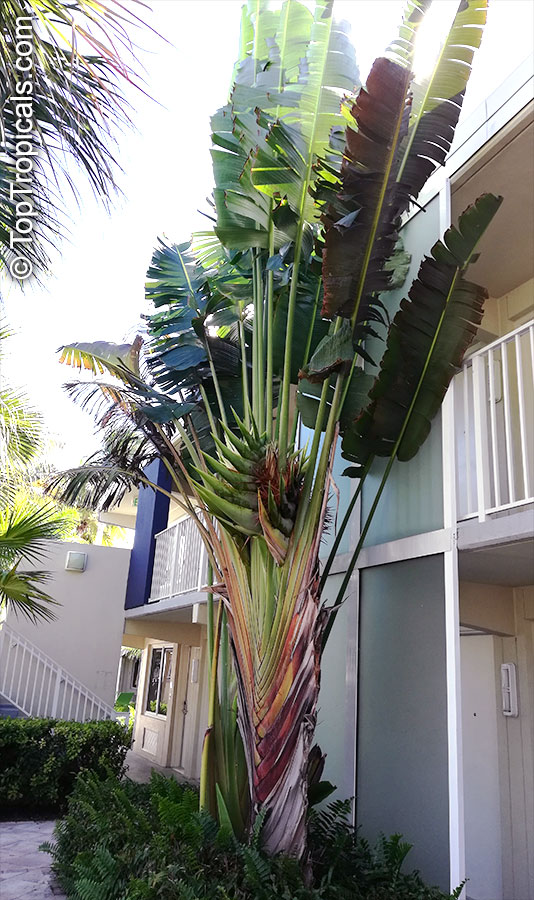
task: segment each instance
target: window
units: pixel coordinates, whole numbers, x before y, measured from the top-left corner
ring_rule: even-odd
[[[146,707],[147,712],[155,713],[159,715],[166,716],[170,697],[171,683],[172,660],[173,648],[169,647],[155,647],[152,651],[150,665]]]

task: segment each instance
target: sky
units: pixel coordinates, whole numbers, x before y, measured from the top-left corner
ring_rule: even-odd
[[[122,169],[117,178],[122,194],[108,213],[85,185],[81,174],[74,175],[80,194],[78,203],[67,191],[63,197],[69,221],[69,236],[53,259],[53,273],[42,287],[28,286],[24,292],[4,278],[0,285],[6,317],[17,333],[10,343],[3,374],[13,383],[26,389],[33,403],[42,411],[48,428],[56,443],[52,460],[59,469],[76,465],[98,446],[90,416],[75,406],[62,389],[63,382],[76,379],[74,371],[58,364],[57,347],[75,341],[109,340],[120,343],[134,338],[141,313],[146,311],[144,296],[145,276],[158,235],[177,243],[188,239],[192,231],[205,230],[208,224],[198,210],[207,210],[206,198],[212,190],[209,130],[209,116],[225,103],[238,44],[241,0],[154,0],[143,16],[159,36],[147,30],[134,33],[148,96],[128,88],[134,128],[120,135],[116,154]],[[462,116],[466,116],[533,51],[534,9],[533,0],[491,0],[485,36],[469,85]],[[335,0],[335,17],[349,20],[363,82],[373,62],[395,35],[402,16],[405,0]],[[435,50],[457,6],[457,0],[435,0],[427,23],[427,39]],[[418,65],[424,67],[430,60],[419,57]]]

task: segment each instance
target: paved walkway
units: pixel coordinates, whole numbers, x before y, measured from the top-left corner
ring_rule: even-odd
[[[51,874],[51,856],[37,849],[41,843],[52,840],[55,821],[0,821],[0,900],[60,900],[67,900]],[[181,777],[172,769],[158,766],[142,755],[130,750],[125,760],[128,766],[127,776],[137,782],[149,781],[151,772],[154,769],[167,776]]]
[[[50,872],[51,856],[38,850],[39,844],[52,839],[55,821],[22,821],[8,822],[2,821],[0,825],[0,896],[1,900],[58,900],[65,900],[65,896],[54,882]]]

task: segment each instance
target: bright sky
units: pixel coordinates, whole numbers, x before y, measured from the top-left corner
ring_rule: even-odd
[[[96,447],[92,422],[62,391],[61,385],[74,377],[74,371],[59,365],[55,350],[64,343],[102,339],[119,342],[132,338],[144,306],[145,275],[158,234],[177,242],[187,240],[192,231],[206,229],[206,221],[196,210],[208,208],[205,199],[212,187],[209,147],[209,117],[226,99],[239,36],[241,0],[152,0],[152,12],[144,17],[169,44],[147,32],[135,36],[145,51],[139,55],[146,69],[146,91],[158,104],[137,93],[130,98],[136,109],[132,115],[137,131],[122,135],[117,156],[124,171],[119,180],[123,195],[109,215],[102,209],[79,178],[81,201],[78,207],[71,196],[64,198],[71,219],[70,241],[64,243],[53,267],[54,273],[43,288],[31,287],[23,293],[4,280],[1,286],[7,319],[17,331],[4,372],[13,383],[26,387],[35,405],[44,413],[49,429],[64,447],[53,460],[60,467],[75,465]],[[468,88],[463,115],[468,114],[532,52],[534,28],[534,0],[492,0],[483,44]],[[350,21],[362,79],[395,34],[402,15],[405,0],[335,0],[335,15]],[[428,36],[436,47],[457,6],[457,0],[434,0],[428,23]]]

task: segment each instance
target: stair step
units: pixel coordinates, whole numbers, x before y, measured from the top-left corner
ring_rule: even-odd
[[[26,714],[13,704],[4,696],[0,693],[0,718],[27,718]]]

